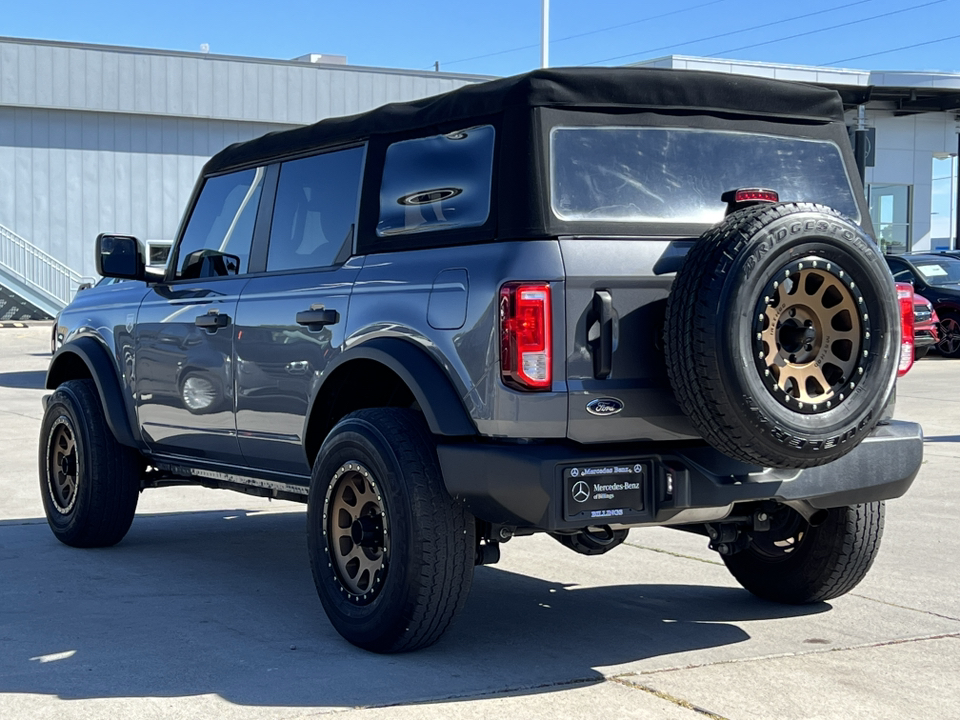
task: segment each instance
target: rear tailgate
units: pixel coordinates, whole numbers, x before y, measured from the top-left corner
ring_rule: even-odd
[[[569,388],[568,437],[578,442],[653,441],[686,439],[697,437],[674,399],[666,371],[662,339],[664,310],[676,268],[692,241],[629,239],[572,238],[559,240],[565,271],[567,384]],[[613,350],[607,376],[599,358],[605,333],[611,333]],[[604,300],[612,311],[612,319],[601,329]],[[588,408],[588,404],[599,399],[609,399]]]

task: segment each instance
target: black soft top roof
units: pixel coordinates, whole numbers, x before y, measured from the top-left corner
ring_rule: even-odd
[[[507,78],[465,86],[451,92],[414,101],[388,104],[358,115],[326,119],[309,126],[273,133],[225,148],[205,165],[206,174],[317,148],[383,134],[404,132],[494,115],[510,108],[558,107],[617,110],[627,108],[642,110],[737,115],[764,120],[795,120],[820,123],[843,120],[843,108],[838,92],[817,86],[731,74],[669,69],[628,67],[543,69]]]

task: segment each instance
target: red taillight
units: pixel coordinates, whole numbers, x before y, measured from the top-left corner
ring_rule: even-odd
[[[734,203],[757,202],[763,202],[774,203],[779,202],[779,196],[777,192],[773,190],[758,188],[749,188],[745,189],[739,189],[735,191]]]
[[[914,318],[914,289],[909,283],[896,283],[900,310],[901,328],[901,340],[898,373],[898,377],[905,375],[912,367],[914,360]]]
[[[552,379],[551,324],[550,286],[545,284],[508,283],[500,289],[500,303],[501,375],[505,383],[523,389],[545,390],[550,388]]]

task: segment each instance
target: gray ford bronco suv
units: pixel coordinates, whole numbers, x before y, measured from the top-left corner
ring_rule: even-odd
[[[320,600],[335,628],[351,643],[379,652],[409,651],[436,642],[464,604],[476,565],[497,562],[505,540],[541,532],[588,556],[620,545],[632,527],[670,526],[703,534],[744,588],[771,601],[809,604],[845,594],[865,576],[879,548],[886,500],[905,494],[922,462],[920,426],[891,419],[901,353],[901,315],[893,282],[875,243],[837,93],[812,86],[710,73],[626,68],[543,70],[262,137],[228,147],[211,159],[201,173],[163,276],[148,273],[136,238],[103,234],[96,240],[100,274],[134,280],[80,295],[60,316],[65,340],[51,361],[39,448],[40,485],[49,525],[63,543],[85,547],[115,545],[129,531],[141,490],[185,482],[305,502],[309,558]]]

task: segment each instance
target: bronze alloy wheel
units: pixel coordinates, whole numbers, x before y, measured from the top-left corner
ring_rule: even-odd
[[[76,504],[79,468],[77,445],[75,437],[66,417],[60,417],[56,421],[48,440],[47,453],[47,484],[51,499],[57,510],[66,516]]]
[[[338,469],[329,485],[325,501],[323,518],[327,540],[327,552],[332,555],[331,560],[340,589],[347,600],[358,605],[365,605],[373,601],[381,590],[389,556],[389,538],[388,525],[380,490],[368,469],[358,462],[348,462]]]
[[[765,289],[757,305],[754,345],[756,362],[768,391],[784,406],[805,414],[824,412],[837,406],[853,391],[864,372],[863,361],[868,356],[870,332],[866,330],[868,317],[862,295],[855,282],[836,264],[817,257],[809,257],[783,267]]]

